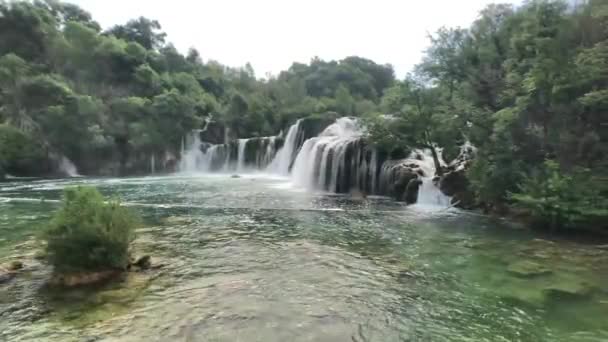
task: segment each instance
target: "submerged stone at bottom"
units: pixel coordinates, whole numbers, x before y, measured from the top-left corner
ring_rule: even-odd
[[[520,261],[513,263],[508,266],[507,271],[512,274],[519,277],[532,277],[550,274],[552,271],[544,266],[534,262],[523,260],[525,261]]]
[[[107,271],[87,272],[81,272],[65,274],[56,274],[50,279],[50,284],[56,286],[72,287],[90,285],[96,284],[113,278],[121,274],[123,272],[120,270],[105,270]]]

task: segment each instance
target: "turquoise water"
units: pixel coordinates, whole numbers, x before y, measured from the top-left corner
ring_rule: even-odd
[[[0,341],[434,341],[608,341],[608,252],[588,243],[553,239],[483,216],[450,209],[408,207],[384,198],[361,199],[323,194],[311,194],[291,188],[285,180],[256,175],[235,179],[225,175],[210,176],[85,179],[0,183],[0,264],[18,259],[26,264],[25,270],[9,283],[0,285]],[[37,249],[36,234],[58,206],[62,187],[79,183],[95,185],[106,195],[119,197],[143,216],[146,225],[138,231],[136,253],[152,255],[154,264],[165,264],[160,270],[132,274],[102,287],[60,291],[44,286],[52,270],[34,258]]]

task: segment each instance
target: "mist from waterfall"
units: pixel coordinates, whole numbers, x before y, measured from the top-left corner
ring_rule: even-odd
[[[77,168],[73,162],[66,157],[62,156],[59,164],[59,168],[66,176],[71,177],[81,177],[81,176],[78,172]]]

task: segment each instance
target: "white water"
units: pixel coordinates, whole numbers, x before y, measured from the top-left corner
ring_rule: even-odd
[[[150,158],[150,170],[151,174],[155,174],[156,172],[156,166],[155,157],[153,153]]]
[[[429,148],[424,150],[415,150],[407,161],[408,162],[417,164],[424,171],[424,176],[420,177],[422,183],[419,188],[418,197],[416,204],[419,205],[428,206],[449,207],[450,205],[451,198],[443,194],[433,180],[436,174],[436,169],[431,150]],[[440,165],[446,165],[441,156],[441,149],[436,149],[438,156]],[[417,156],[421,159],[415,158]]]
[[[300,132],[300,128],[301,120],[297,120],[295,124],[291,126],[288,132],[283,145],[267,168],[268,172],[276,174],[285,176],[289,175],[290,171],[290,167],[294,159],[294,154],[297,148],[298,142],[298,136]]]
[[[238,139],[237,166],[237,167],[236,171],[241,172],[243,172],[245,168],[245,150],[248,140],[249,139]]]
[[[319,190],[333,192],[347,192],[351,191],[375,194],[387,194],[395,180],[397,167],[414,164],[425,174],[420,176],[422,184],[419,188],[418,205],[446,207],[450,205],[450,198],[444,195],[433,181],[436,172],[431,150],[414,150],[409,158],[396,161],[387,161],[378,166],[378,153],[374,148],[361,146],[361,138],[365,132],[356,119],[344,117],[337,120],[316,137],[308,139],[302,143],[302,131],[300,119],[289,128],[283,145],[277,152],[274,137],[239,139],[235,143],[209,146],[203,153],[199,132],[194,132],[183,145],[179,171],[188,173],[217,171],[228,172],[235,171],[241,173],[248,171],[263,170],[273,175],[289,176],[296,187],[312,190]],[[253,139],[260,139],[260,147],[255,155],[255,160],[246,157],[247,144],[252,143]],[[446,165],[441,158],[441,151],[438,150],[441,165]]]
[[[204,164],[206,160],[205,156],[201,150],[202,144],[200,137],[200,131],[195,131],[186,139],[182,141],[181,156],[179,168],[180,172],[190,172],[203,171],[208,166]]]
[[[295,185],[309,189],[313,189],[328,190],[333,192],[337,192],[337,182],[339,171],[345,167],[345,158],[344,154],[349,143],[356,141],[362,136],[363,131],[355,119],[345,117],[339,119],[327,128],[317,137],[306,140],[299,153],[297,154],[292,172],[292,178]],[[328,171],[331,175],[328,181],[327,177]],[[329,187],[325,186],[329,182]]]
[[[61,159],[59,167],[62,172],[67,176],[70,177],[81,177],[76,167],[71,160],[64,156],[62,156]]]

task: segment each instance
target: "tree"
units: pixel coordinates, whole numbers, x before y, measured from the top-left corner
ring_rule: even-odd
[[[165,32],[160,32],[161,26],[158,21],[141,17],[137,19],[129,21],[126,25],[117,25],[106,31],[106,34],[115,36],[116,38],[131,42],[136,42],[148,50],[155,50],[160,48],[164,45],[166,36]]]

